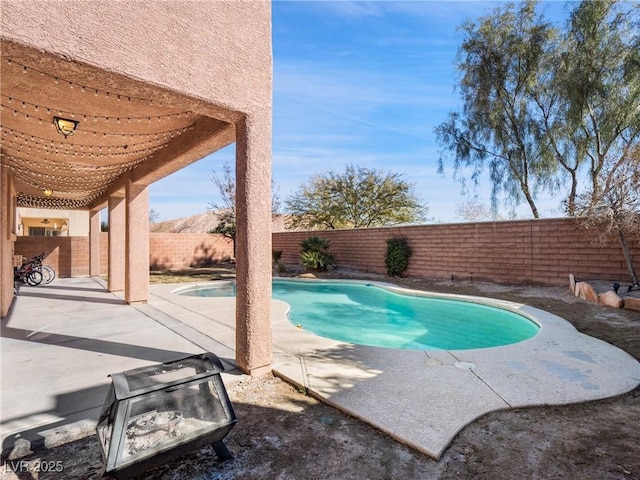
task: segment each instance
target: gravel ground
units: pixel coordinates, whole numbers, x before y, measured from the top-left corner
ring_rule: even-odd
[[[210,446],[138,477],[145,480],[238,479],[492,479],[633,479],[640,480],[640,388],[614,398],[582,404],[507,410],[488,414],[462,429],[438,462],[405,446],[372,427],[319,402],[278,378],[266,376],[229,385],[228,392],[239,420],[225,441],[235,459],[221,464]],[[580,331],[614,344],[640,360],[640,312],[613,309],[588,303],[569,295],[568,289],[549,287],[505,286],[473,282],[448,282],[417,279],[393,279],[395,283],[414,288],[493,297],[524,303],[553,312],[574,324]],[[25,457],[18,473],[6,465],[0,472],[1,479],[101,479],[102,464],[97,439],[93,436]],[[58,461],[64,472],[43,472],[43,465],[55,465]],[[339,277],[363,275],[339,271]]]

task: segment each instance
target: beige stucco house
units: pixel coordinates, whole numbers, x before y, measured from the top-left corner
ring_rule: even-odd
[[[12,258],[16,237],[32,226],[26,218],[55,219],[56,227],[63,227],[62,211],[82,211],[91,251],[90,275],[99,275],[100,209],[109,209],[109,254],[108,289],[122,292],[130,305],[147,301],[149,296],[148,185],[230,144],[236,142],[237,220],[237,364],[244,370],[256,375],[271,369],[270,313],[271,279],[271,138],[272,92],[271,8],[270,1],[157,1],[115,2],[108,0],[62,2],[1,0],[1,95],[0,314],[6,316],[13,298]],[[37,209],[37,215],[27,216],[17,208]]]
[[[16,235],[21,236],[89,236],[89,212],[75,209],[69,210],[41,208],[32,208],[18,207],[16,214]]]

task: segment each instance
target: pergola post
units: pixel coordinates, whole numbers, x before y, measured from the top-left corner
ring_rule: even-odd
[[[100,219],[100,210],[91,210],[89,213],[89,276],[93,277],[96,276],[100,276],[100,263],[101,265],[100,256],[100,234],[101,230]]]
[[[247,116],[236,124],[236,275],[237,285],[236,308],[236,362],[239,368],[252,375],[261,375],[271,371],[272,353],[271,320],[271,176],[271,119],[270,112],[264,112],[260,115]]]
[[[115,292],[123,291],[125,287],[125,248],[126,236],[125,232],[126,226],[126,210],[124,197],[111,195],[108,201],[109,222],[108,263],[108,291]]]
[[[11,184],[10,169],[4,165],[0,165],[0,236],[1,240],[0,245],[0,317],[6,316],[8,312],[13,299],[13,265],[12,258],[14,251],[14,242],[15,238],[11,231],[14,223],[13,214],[15,210],[15,194]]]
[[[147,303],[149,296],[149,198],[148,186],[133,182],[129,179],[126,183],[125,194],[126,213],[125,258],[125,301],[130,304]]]

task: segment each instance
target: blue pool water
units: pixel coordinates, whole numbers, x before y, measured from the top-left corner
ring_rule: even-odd
[[[352,343],[392,348],[415,349],[443,349],[452,350],[482,348],[506,345],[522,341],[535,336],[539,330],[538,325],[522,315],[503,309],[472,302],[397,293],[374,285],[336,281],[305,281],[273,280],[273,297],[290,304],[289,321],[320,336]],[[219,286],[201,287],[181,291],[181,295],[204,296],[235,296],[235,284],[227,283]]]

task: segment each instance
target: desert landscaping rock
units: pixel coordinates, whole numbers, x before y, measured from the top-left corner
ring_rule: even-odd
[[[608,291],[598,295],[598,300],[600,304],[611,307],[616,308],[620,308],[623,306],[623,302],[622,298],[613,291]]]
[[[624,300],[624,308],[628,310],[639,311],[640,311],[640,298],[636,298],[626,297]]]
[[[571,293],[577,296],[576,293],[576,283],[575,278],[573,274],[569,274],[569,289]]]
[[[576,292],[579,297],[583,299],[594,303],[598,303],[598,295],[595,289],[587,282],[582,281],[577,283],[576,288]]]

